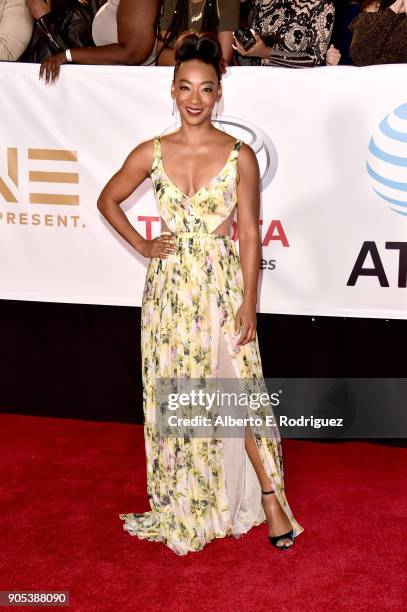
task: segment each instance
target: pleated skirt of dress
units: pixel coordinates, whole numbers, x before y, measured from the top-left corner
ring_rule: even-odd
[[[144,428],[147,469],[147,491],[151,510],[143,513],[130,512],[118,515],[124,521],[123,529],[140,538],[162,542],[179,555],[200,550],[210,541],[230,535],[238,537],[265,521],[261,500],[261,488],[255,472],[246,452],[244,437],[172,438],[161,435],[156,426],[157,394],[156,383],[159,378],[180,378],[257,379],[264,384],[258,340],[237,347],[235,333],[235,315],[243,299],[243,277],[240,259],[234,242],[227,236],[198,233],[183,232],[177,234],[176,251],[165,259],[152,258],[147,269],[142,303],[141,332]],[[273,427],[273,433],[255,434],[256,444],[265,470],[278,499],[293,527],[295,537],[304,530],[293,516],[285,495],[281,442],[278,432]]]

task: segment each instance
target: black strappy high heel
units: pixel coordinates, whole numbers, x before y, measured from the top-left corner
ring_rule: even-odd
[[[292,528],[290,531],[282,535],[276,536],[268,536],[270,541],[272,545],[279,549],[284,550],[288,550],[293,546],[294,540],[294,533]],[[278,545],[279,540],[290,539],[292,544],[288,545],[284,544],[283,546]],[[274,490],[269,491],[265,491],[261,490],[262,494],[265,495],[271,494],[275,494]]]

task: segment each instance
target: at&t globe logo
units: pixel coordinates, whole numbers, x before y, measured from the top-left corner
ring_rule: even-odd
[[[371,178],[372,186],[377,195],[381,197],[388,205],[391,210],[401,215],[407,216],[407,102],[394,110],[382,120],[378,128],[371,138],[369,145],[369,154],[367,162],[367,170]]]
[[[263,190],[271,183],[276,173],[278,165],[278,156],[276,148],[274,144],[266,132],[257,126],[245,120],[238,118],[222,116],[214,120],[213,124],[220,129],[242,140],[252,148],[256,154],[260,168],[261,182],[261,186]]]

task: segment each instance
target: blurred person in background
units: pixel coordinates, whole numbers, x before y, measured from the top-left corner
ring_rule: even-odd
[[[108,0],[87,0],[87,4],[91,15],[92,21],[99,10],[106,2]]]
[[[233,47],[233,31],[239,27],[240,19],[240,0],[163,0],[163,9],[157,39],[157,65],[175,65],[174,44],[180,34],[187,31],[206,32],[217,34],[222,52],[223,66],[231,64],[234,56]]]
[[[45,83],[54,83],[59,75],[61,65],[71,61],[80,64],[93,64],[140,65],[153,62],[157,26],[160,14],[161,0],[121,0],[115,4],[115,0],[108,0],[97,13],[89,30],[92,34],[89,45],[80,47],[73,46],[66,52],[60,52],[49,58],[40,67],[40,77],[45,79]]]
[[[72,46],[85,46],[93,44],[91,36],[91,17],[85,0],[26,0],[26,4],[35,23],[33,33],[28,46],[19,61],[40,63],[56,53],[64,54],[66,49]]]
[[[0,0],[0,61],[16,61],[22,54],[26,48],[31,38],[33,27],[33,20],[29,11],[25,4],[24,0]]]
[[[156,45],[155,33],[158,21],[161,3],[154,0],[149,0],[149,9],[145,10],[147,6],[145,0],[137,4],[132,0],[108,0],[95,15],[92,26],[92,35],[95,45],[99,47],[114,44],[121,44],[124,50],[126,63],[134,63],[144,65],[153,64],[155,59]],[[143,29],[139,28],[142,23]]]
[[[240,27],[248,27],[248,21],[252,7],[253,3],[253,0],[240,0],[241,4],[240,9]]]
[[[374,0],[362,3],[362,10],[352,22],[349,27],[353,34],[350,53],[354,65],[360,66],[391,63],[407,63],[407,0]]]
[[[336,15],[331,40],[331,44],[328,50],[326,62],[327,65],[353,65],[350,55],[350,48],[352,40],[352,33],[349,27],[352,22],[361,10],[361,2],[357,0],[346,0],[336,4]]]
[[[333,28],[335,9],[334,0],[254,0],[249,23],[250,28],[254,31],[255,44],[246,51],[235,38],[234,47],[239,56],[236,61],[242,65],[261,65],[298,68],[324,65]]]

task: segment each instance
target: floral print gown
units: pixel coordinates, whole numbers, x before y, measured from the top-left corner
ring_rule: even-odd
[[[266,519],[261,503],[261,487],[245,450],[243,436],[236,438],[170,437],[161,435],[156,425],[156,385],[159,378],[221,378],[255,379],[264,384],[258,339],[237,347],[234,327],[235,315],[243,299],[243,277],[239,255],[233,240],[227,236],[212,233],[232,212],[237,202],[237,160],[242,141],[236,141],[225,165],[218,175],[191,197],[187,197],[167,175],[162,162],[160,137],[155,137],[151,177],[159,211],[168,228],[176,235],[176,251],[165,258],[151,258],[147,269],[142,303],[141,335],[144,428],[147,469],[147,491],[151,510],[143,513],[130,512],[119,514],[125,531],[140,538],[162,542],[178,555],[200,550],[211,540],[229,535],[239,537]],[[253,433],[264,468],[280,503],[291,523],[295,537],[304,530],[294,517],[285,496],[281,442],[278,430],[271,436]]]

